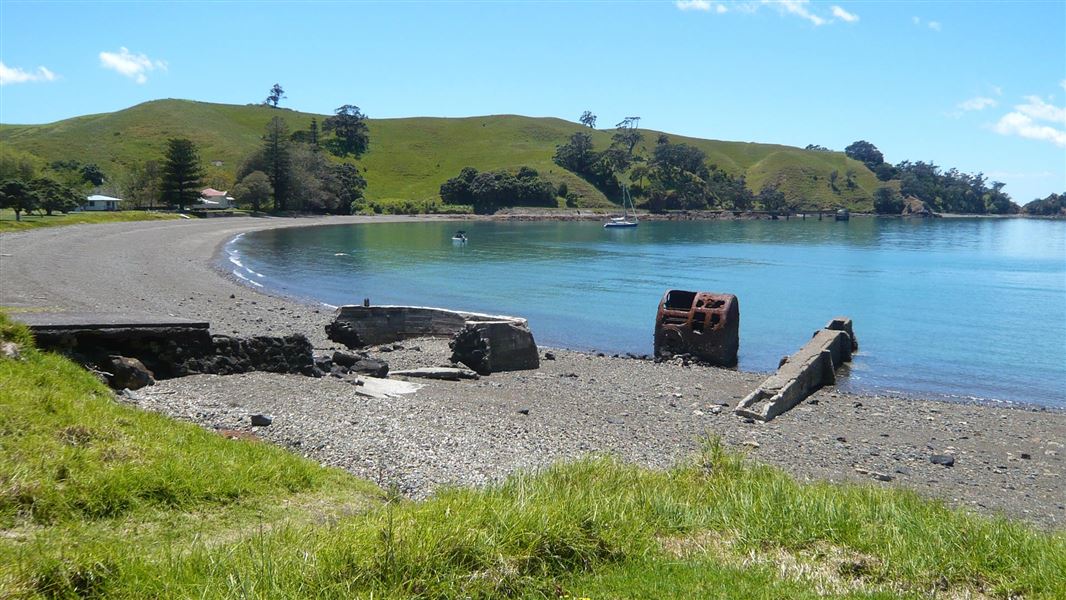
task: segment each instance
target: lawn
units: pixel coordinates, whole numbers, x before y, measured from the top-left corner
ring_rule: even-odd
[[[408,501],[358,479],[256,440],[236,439],[122,405],[94,377],[66,359],[33,350],[27,332],[0,316],[0,338],[21,344],[22,359],[0,359],[0,597],[219,598],[692,598],[923,597],[1066,598],[1066,532],[1041,533],[1019,523],[958,512],[908,492],[869,486],[800,483],[775,468],[757,465],[709,440],[701,453],[667,471],[647,470],[606,457],[590,457],[519,475],[485,489],[452,488],[421,502]]]
[[[30,214],[23,213],[20,220],[16,221],[14,211],[7,209],[0,209],[0,232],[19,231],[44,227],[50,227],[80,224],[87,224],[170,219],[178,218],[177,214],[133,210],[108,212],[74,212],[66,214],[56,213],[50,216],[38,213]]]

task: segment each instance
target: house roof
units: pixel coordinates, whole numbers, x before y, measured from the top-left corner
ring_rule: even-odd
[[[220,191],[209,187],[201,191],[201,197],[225,197],[228,191]]]
[[[121,201],[121,199],[107,196],[103,195],[91,195],[87,197],[87,201]]]

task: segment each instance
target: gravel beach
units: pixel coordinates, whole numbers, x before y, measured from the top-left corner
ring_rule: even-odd
[[[543,360],[540,370],[496,374],[471,382],[428,381],[414,394],[382,400],[365,397],[347,380],[255,373],[230,376],[197,376],[168,380],[122,396],[120,400],[212,428],[244,431],[383,484],[396,484],[411,497],[425,497],[441,484],[478,485],[497,480],[518,469],[533,469],[591,453],[609,453],[646,466],[665,467],[693,452],[707,435],[716,435],[753,459],[780,467],[802,479],[861,482],[875,486],[901,486],[972,510],[1021,518],[1043,528],[1061,529],[1066,521],[1065,447],[1066,413],[1057,410],[988,405],[955,404],[911,398],[846,395],[827,387],[792,411],[767,424],[745,423],[729,410],[766,375],[554,350],[555,360]],[[247,335],[305,333],[320,355],[335,349],[322,330],[333,314],[328,308],[262,294],[226,275],[218,255],[222,245],[239,233],[263,228],[410,220],[403,217],[326,217],[322,218],[233,218],[120,223],[43,229],[0,235],[0,305],[12,310],[81,311],[169,315],[210,321],[214,333]],[[448,347],[443,340],[411,340],[388,352],[371,351],[395,368],[447,365]],[[249,417],[260,412],[274,416],[270,427],[251,427]],[[953,467],[932,463],[933,454],[954,457]]]

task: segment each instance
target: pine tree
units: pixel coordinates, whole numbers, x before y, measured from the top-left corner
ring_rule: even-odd
[[[289,150],[289,140],[288,129],[284,120],[279,117],[274,117],[267,126],[266,133],[263,139],[263,151],[268,175],[274,190],[274,211],[285,210],[290,189],[291,171],[291,158]]]
[[[195,145],[189,139],[173,138],[168,140],[168,148],[166,153],[162,184],[163,200],[170,206],[178,205],[179,210],[185,210],[186,205],[194,204],[200,195],[200,188],[204,174]]]

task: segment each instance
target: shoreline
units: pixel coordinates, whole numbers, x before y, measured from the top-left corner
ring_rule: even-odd
[[[164,381],[133,395],[135,404],[212,428],[251,430],[246,416],[266,410],[277,417],[271,428],[257,428],[256,435],[305,455],[382,483],[397,482],[407,495],[422,497],[444,484],[478,485],[495,481],[518,469],[534,469],[589,453],[606,452],[640,464],[663,468],[697,449],[700,437],[710,434],[802,479],[858,482],[879,486],[900,486],[982,512],[1005,513],[1046,528],[1061,528],[1066,521],[1065,412],[1019,405],[971,404],[878,394],[850,395],[828,386],[787,414],[767,424],[745,424],[728,410],[766,374],[691,367],[560,350],[555,361],[544,361],[538,371],[495,374],[475,382],[429,382],[413,396],[376,402],[358,396],[350,384],[334,378],[316,379],[258,373],[234,376],[197,376]],[[240,335],[306,333],[319,354],[333,350],[322,329],[333,311],[239,283],[223,270],[226,244],[239,233],[267,228],[424,220],[462,220],[449,215],[425,217],[238,218],[127,223],[43,229],[1,235],[3,281],[0,304],[17,310],[54,309],[164,314],[209,320],[215,333]],[[402,344],[405,349],[374,354],[396,368],[439,365],[447,359],[446,341],[427,340]],[[932,453],[951,453],[958,461],[951,469],[930,463]],[[890,482],[875,480],[869,473],[888,475]]]

